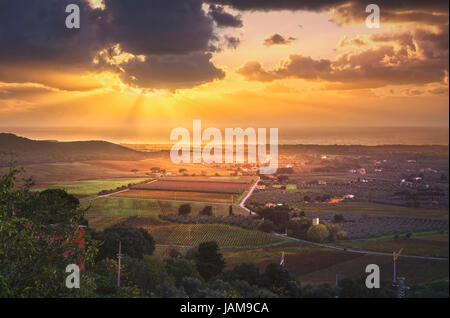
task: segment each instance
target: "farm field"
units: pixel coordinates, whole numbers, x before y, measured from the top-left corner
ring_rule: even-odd
[[[377,216],[352,213],[341,213],[340,215],[344,217],[344,222],[339,223],[339,228],[346,232],[346,238],[350,239],[359,238],[368,238],[379,237],[387,235],[420,232],[441,231],[447,231],[449,226],[448,220],[442,219],[416,218],[412,218],[389,216]],[[305,212],[306,216],[312,218],[319,217],[322,221],[333,222],[333,217],[337,214],[328,212]]]
[[[79,180],[90,179],[92,180],[97,179],[128,178],[144,177],[142,173],[137,175],[129,170],[117,170],[109,167],[97,165],[93,165],[89,162],[65,162],[63,163],[47,163],[24,165],[25,172],[20,175],[19,181],[23,178],[32,177],[37,186],[44,186],[56,183],[71,183]],[[9,168],[0,168],[0,174],[6,173]]]
[[[329,205],[307,205],[305,204],[299,205],[300,209],[306,212],[315,212],[356,213],[378,216],[393,216],[417,218],[444,219],[449,219],[449,211],[447,210],[412,208],[378,204],[366,202],[342,202],[344,203]]]
[[[84,180],[71,182],[59,183],[41,187],[33,188],[34,191],[41,191],[47,189],[62,189],[66,190],[69,194],[86,195],[95,195],[102,190],[108,190],[123,186],[127,186],[128,184],[135,183],[143,182],[150,179],[148,178],[114,178],[110,179],[104,179]]]
[[[97,217],[87,216],[86,219],[88,220],[89,224],[89,228],[91,228],[97,231],[103,231],[104,229],[124,221],[129,217],[124,216],[102,217]]]
[[[161,209],[157,201],[153,200],[142,200],[122,198],[105,197],[92,200],[88,202],[83,202],[83,207],[89,207],[88,211],[87,216],[104,216],[108,217],[115,216],[132,216],[137,215],[152,216],[156,216],[161,213]]]
[[[217,182],[213,182],[206,180],[196,181],[162,180],[158,180],[151,183],[144,184],[140,184],[133,187],[134,190],[155,190],[172,191],[195,192],[216,193],[239,194],[248,189],[249,185],[245,183]]]
[[[82,202],[84,208],[90,206],[87,215],[90,216],[144,216],[152,216],[156,217],[161,214],[177,214],[180,205],[184,204],[186,202],[153,200],[147,199],[138,199],[109,196],[110,197],[103,197],[87,202]],[[212,206],[214,215],[219,216],[229,216],[229,204],[217,204],[190,202],[191,210],[191,215],[198,215],[203,208],[208,205]],[[248,213],[238,206],[233,206],[233,213],[239,215],[247,215]]]
[[[206,241],[216,241],[220,247],[255,247],[282,244],[288,241],[284,238],[280,238],[270,234],[255,230],[247,230],[237,227],[220,224],[168,224],[157,226],[138,226],[145,229],[152,235],[155,240],[156,244],[167,245],[194,246]]]
[[[353,249],[357,249],[381,252],[390,252],[397,251],[401,248],[405,249],[402,253],[410,255],[415,255],[439,257],[449,257],[449,240],[448,234],[442,234],[440,235],[429,235],[413,237],[409,239],[404,238],[393,240],[381,240],[359,241],[340,242],[335,245],[337,245]]]
[[[393,265],[391,256],[368,255],[364,255],[354,259],[331,266],[325,269],[314,271],[307,274],[300,275],[299,278],[303,283],[321,283],[326,282],[333,284],[335,280],[335,275],[338,274],[340,279],[347,278],[359,279],[366,276],[365,267],[369,264],[376,264],[380,266],[381,280],[392,281],[393,277]],[[398,265],[398,275],[406,278],[405,283],[408,285],[436,281],[434,280],[448,279],[449,275],[449,261],[439,261],[416,259],[399,258]]]
[[[392,257],[387,256],[365,255],[333,250],[296,243],[292,243],[284,245],[267,248],[247,249],[221,249],[229,269],[236,265],[247,262],[253,263],[262,270],[270,263],[279,263],[283,251],[285,254],[285,266],[303,284],[316,283],[324,283],[335,284],[336,274],[338,274],[339,279],[348,278],[360,278],[366,276],[365,267],[369,264],[376,264],[380,266],[381,270],[381,279],[389,281],[393,278]],[[400,258],[398,265],[399,275],[406,277],[406,284],[429,282],[440,279],[448,279],[449,274],[448,261],[434,261],[415,259]]]
[[[174,177],[166,176],[159,179],[162,181],[182,181],[189,182],[187,181],[200,182],[217,182],[226,183],[247,184],[252,183],[256,178],[252,176],[178,176]]]
[[[119,193],[112,195],[115,197],[128,198],[149,199],[164,200],[187,201],[209,202],[216,203],[225,203],[232,204],[238,195],[229,194],[225,193],[217,193],[195,192],[171,191],[145,190],[132,189],[128,191]]]

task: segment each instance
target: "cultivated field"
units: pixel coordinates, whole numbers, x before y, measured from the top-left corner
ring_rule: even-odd
[[[150,183],[137,185],[132,187],[133,189],[138,190],[158,190],[171,191],[194,192],[217,193],[239,194],[248,189],[249,185],[246,183],[217,182],[212,182],[208,180],[198,181],[185,181],[160,180]]]
[[[362,238],[377,237],[392,234],[397,234],[432,231],[437,230],[448,230],[449,225],[447,220],[441,219],[412,218],[389,216],[374,216],[362,214],[350,213],[341,213],[345,221],[339,224],[339,227],[347,233],[346,238]],[[332,222],[333,218],[336,214],[329,212],[305,212],[306,216],[312,218],[318,217],[322,220]]]
[[[155,240],[156,244],[163,245],[188,246],[195,246],[203,242],[210,241],[216,241],[220,247],[251,247],[266,246],[280,244],[287,242],[287,240],[273,235],[255,230],[246,230],[238,227],[220,224],[151,224],[144,218],[136,219],[136,221],[133,226],[146,229],[152,235]]]
[[[143,216],[152,216],[156,217],[161,214],[177,214],[180,205],[184,204],[187,202],[153,200],[147,199],[140,199],[126,198],[110,196],[111,197],[104,197],[89,201],[83,202],[83,207],[90,207],[88,211],[88,216],[132,216],[136,215]],[[214,216],[225,216],[229,215],[229,204],[215,204],[207,203],[189,202],[191,209],[191,215],[198,215],[200,211],[204,209],[205,206],[212,206]],[[247,215],[249,214],[238,206],[233,206],[233,213],[239,215]]]
[[[112,195],[115,197],[129,198],[146,199],[164,200],[185,201],[210,202],[213,203],[227,203],[232,204],[238,195],[223,193],[192,192],[176,191],[143,190],[134,189],[124,192],[119,193]]]

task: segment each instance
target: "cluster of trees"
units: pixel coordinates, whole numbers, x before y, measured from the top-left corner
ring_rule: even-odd
[[[325,223],[313,226],[310,218],[306,217],[304,212],[296,213],[298,212],[291,213],[290,209],[286,206],[277,206],[275,207],[267,207],[256,209],[256,211],[263,221],[258,227],[259,230],[270,233],[275,231],[284,233],[286,230],[288,235],[302,239],[309,240],[314,242],[335,241],[344,237],[345,237],[346,233],[340,229],[337,223],[345,221],[342,215],[335,215],[334,223]]]
[[[190,214],[192,209],[191,208],[190,204],[184,204],[180,205],[178,210],[178,214],[182,216],[186,216]],[[213,207],[211,206],[205,206],[199,213],[200,216],[210,216],[210,217],[214,215],[213,212]],[[229,216],[233,216],[233,207],[231,204],[229,207]]]

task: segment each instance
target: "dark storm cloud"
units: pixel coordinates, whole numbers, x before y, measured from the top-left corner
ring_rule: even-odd
[[[214,32],[214,19],[202,10],[202,0],[165,0],[127,1],[105,0],[105,10],[92,9],[87,0],[21,0],[7,1],[1,0],[0,8],[0,81],[11,82],[5,69],[25,64],[31,72],[45,68],[57,70],[61,72],[76,72],[97,71],[102,70],[93,65],[92,61],[99,51],[120,44],[122,51],[137,55],[146,55],[148,65],[143,67],[154,76],[161,76],[152,81],[148,80],[149,76],[127,65],[123,70],[128,70],[134,74],[120,74],[124,78],[137,77],[135,83],[158,83],[158,88],[166,87],[173,89],[179,82],[184,87],[190,87],[222,76],[221,71],[214,67],[210,61],[210,55],[206,53],[214,46],[210,43],[218,40]],[[66,6],[71,3],[79,5],[81,10],[81,29],[69,29],[65,28],[65,20],[68,15],[65,11]],[[164,61],[164,65],[170,70],[170,77],[158,70],[158,61]],[[169,67],[166,61],[173,61],[174,66]],[[177,77],[177,67],[180,71]],[[154,88],[149,85],[144,88]]]
[[[35,1],[31,0],[16,0],[12,1],[0,1],[0,63],[20,63],[27,61],[38,63],[56,62],[62,64],[69,64],[73,67],[89,63],[96,49],[101,48],[104,43],[98,36],[96,30],[97,10],[92,10],[85,1],[58,0]],[[83,27],[79,29],[66,29],[65,24],[66,15],[65,8],[70,2],[80,6]]]
[[[135,54],[185,54],[193,52],[207,50],[209,41],[214,37],[212,19],[203,13],[201,0],[171,0],[127,1],[105,0],[106,10],[105,14],[108,21],[107,27],[102,30],[111,43],[120,43],[123,50]]]
[[[366,16],[365,7],[372,2],[360,0],[255,0],[205,0],[205,2],[214,4],[227,5],[239,10],[246,11],[296,10],[319,11],[334,9],[333,20],[340,24],[349,23],[355,21],[361,22],[365,20]],[[445,24],[448,19],[448,14],[449,4],[448,0],[431,0],[427,1],[405,0],[399,0],[395,1],[389,0],[379,0],[375,2],[381,9],[384,21],[406,22],[411,21],[423,22],[437,24]]]
[[[198,85],[218,79],[222,79],[226,76],[222,70],[215,67],[210,60],[212,56],[210,53],[192,53],[187,55],[176,55],[154,56],[148,57],[146,61],[133,60],[128,63],[121,65],[124,71],[121,77],[122,81],[133,86],[143,87],[176,89],[179,88],[187,88]]]
[[[222,7],[214,5],[210,5],[209,10],[209,15],[213,18],[216,23],[218,27],[232,27],[239,28],[243,26],[243,23],[240,15],[235,16],[225,11]]]
[[[371,2],[359,0],[275,0],[277,1],[269,0],[205,0],[206,3],[211,3],[216,4],[227,5],[240,10],[263,10],[267,11],[272,10],[307,10],[318,11],[326,9],[350,2],[366,6]],[[425,9],[448,9],[448,0],[431,0],[427,1],[405,0],[398,0],[394,1],[390,0],[379,0],[375,3],[385,9],[406,9],[410,10]]]

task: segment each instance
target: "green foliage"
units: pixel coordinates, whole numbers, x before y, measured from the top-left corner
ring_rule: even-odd
[[[273,222],[269,220],[264,220],[263,223],[262,223],[258,226],[258,230],[268,233],[272,233],[275,229],[275,226]]]
[[[218,251],[218,246],[215,241],[201,243],[198,247],[197,253],[195,256],[195,261],[198,271],[203,278],[207,280],[221,273],[225,267],[225,262],[222,255]]]
[[[174,284],[174,278],[169,275],[166,269],[165,262],[151,256],[146,256],[141,260],[129,258],[124,259],[124,263],[128,274],[129,280],[136,284],[144,295],[152,296],[157,290],[158,286],[162,285],[165,283],[172,285]]]
[[[261,275],[259,269],[255,265],[248,263],[244,263],[234,267],[233,269],[224,273],[224,276],[227,281],[245,281],[252,285],[257,285],[261,283]]]
[[[310,219],[306,217],[300,217],[300,219],[295,221],[289,221],[286,227],[288,228],[289,234],[295,237],[303,239],[307,239],[307,235],[306,234],[309,228],[311,227],[312,223],[311,219]]]
[[[179,215],[186,215],[190,214],[191,210],[191,206],[188,204],[183,204],[182,206],[181,204],[178,211]]]
[[[17,174],[22,170],[14,169],[9,173],[0,177],[0,297],[86,297],[94,295],[95,283],[86,270],[81,272],[82,289],[68,289],[65,285],[66,274],[65,269],[68,264],[78,264],[88,268],[93,264],[97,244],[87,238],[84,249],[79,244],[80,238],[77,229],[80,221],[83,217],[83,211],[78,208],[78,202],[72,197],[63,192],[47,192],[41,196],[37,196],[29,191],[29,184],[21,188],[14,187]]]
[[[195,278],[201,280],[202,278],[197,270],[196,265],[192,262],[188,260],[184,259],[176,260],[170,259],[166,259],[165,261],[167,273],[175,279],[175,283],[178,287],[180,285],[184,277],[190,277]]]
[[[318,224],[320,225],[312,226],[307,232],[307,236],[308,240],[321,243],[325,241],[329,236],[329,232],[326,226],[322,224]]]
[[[117,225],[116,225],[106,229],[102,232],[93,232],[92,236],[96,239],[102,242],[97,258],[100,260],[106,258],[116,258],[119,246],[119,240],[121,243],[121,249],[122,253],[131,257],[139,259],[142,259],[144,255],[151,255],[155,248],[155,243],[151,235],[143,229],[139,229]]]
[[[205,206],[204,209],[199,212],[199,215],[204,216],[213,216],[213,211],[212,206]]]
[[[291,275],[285,268],[277,264],[268,264],[266,269],[262,276],[262,286],[266,287],[271,291],[279,295],[284,296],[295,297],[299,297],[301,293],[300,286]]]

